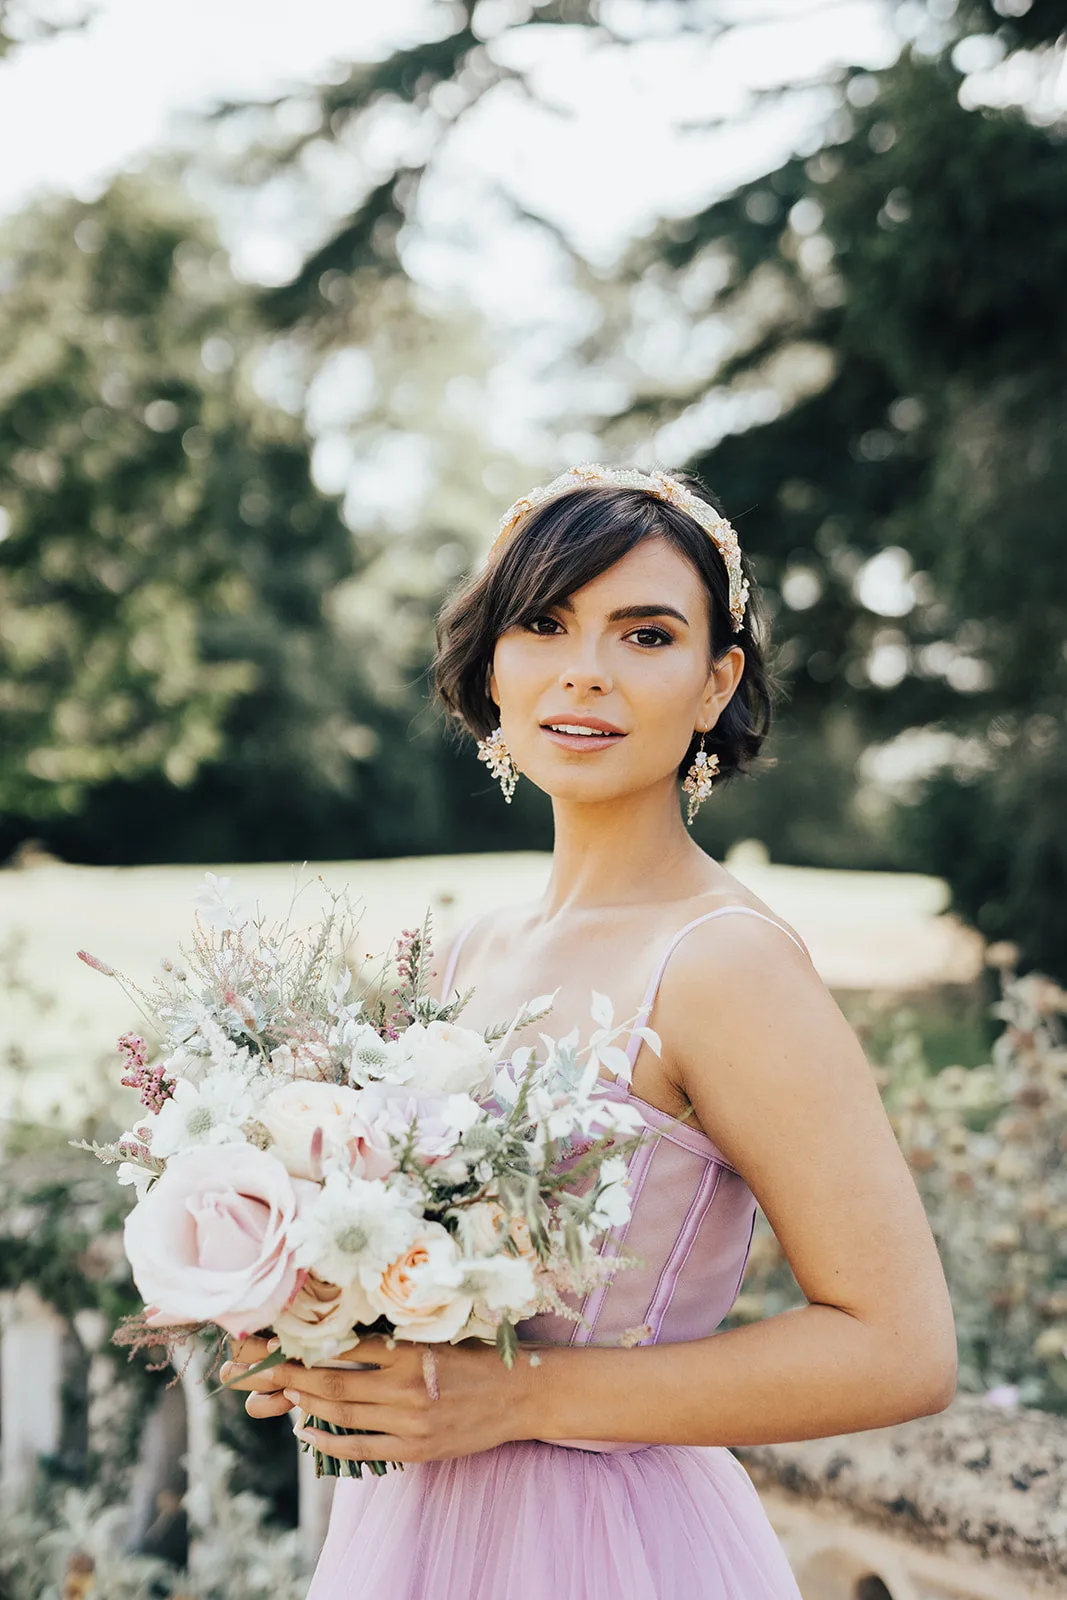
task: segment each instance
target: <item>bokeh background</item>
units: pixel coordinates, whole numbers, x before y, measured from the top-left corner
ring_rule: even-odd
[[[431,906],[446,923],[541,882],[552,833],[547,800],[521,783],[512,806],[430,699],[434,613],[518,494],[582,458],[693,469],[722,497],[769,603],[782,697],[767,762],[702,808],[695,835],[801,930],[866,1046],[942,1251],[957,1313],[963,1389],[1067,1416],[1067,538],[1067,141],[1067,0],[22,0],[0,0],[0,862],[0,1490],[0,1593],[13,1600],[179,1594],[204,1600],[295,1600],[320,1526],[300,1495],[291,1439],[244,1432],[239,1406],[216,1408],[233,1455],[202,1454],[197,1502],[177,1466],[191,1425],[161,1376],[111,1350],[107,1333],[135,1303],[118,1242],[124,1199],[70,1135],[110,1136],[125,1115],[110,1040],[133,1018],[71,954],[80,943],[136,970],[174,947],[202,868],[228,862],[268,898],[285,895],[291,864],[312,859],[365,896],[372,933],[386,936]],[[735,1322],[796,1304],[798,1290],[762,1218]],[[48,1427],[26,1420],[22,1362],[48,1349]]]
[[[935,872],[951,885],[954,906],[987,936],[1020,939],[1027,961],[1067,976],[1067,836],[1063,827],[1066,564],[1063,535],[1067,238],[1063,0],[610,1],[201,4],[17,0],[0,7],[0,204],[0,858],[37,846],[86,864],[359,858],[548,845],[548,806],[524,785],[510,810],[428,701],[433,612],[514,495],[577,458],[695,467],[724,498],[771,603],[785,691],[772,767],[704,809],[699,835],[713,852],[755,837],[777,862]]]

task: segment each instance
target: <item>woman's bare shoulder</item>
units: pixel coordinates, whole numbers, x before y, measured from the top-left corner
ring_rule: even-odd
[[[477,966],[479,954],[502,941],[509,942],[518,939],[524,926],[528,925],[533,906],[533,902],[508,904],[476,911],[472,910],[443,936],[436,939],[434,951],[437,982],[442,984],[452,962],[453,952],[457,953],[457,974],[461,965],[471,971]],[[452,974],[454,988],[456,974]]]
[[[725,868],[721,867],[719,877],[713,890],[701,898],[710,910],[745,910],[757,913],[758,917],[774,924],[797,943],[810,960],[812,959],[806,943],[796,929],[773,907],[769,905]],[[737,930],[737,921],[723,928],[719,926],[725,919],[716,918],[702,927],[694,930],[685,943],[696,937],[698,952],[706,945],[713,949],[719,946],[723,939],[732,939]],[[743,916],[738,921],[759,927],[754,919]],[[752,948],[761,949],[760,935],[754,934],[755,944]],[[767,938],[773,940],[776,936],[768,930]]]

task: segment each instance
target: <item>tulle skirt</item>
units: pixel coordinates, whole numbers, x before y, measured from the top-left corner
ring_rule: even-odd
[[[411,1466],[382,1478],[338,1479],[328,1534],[307,1600],[621,1600],[802,1600],[783,1550],[745,1469],[725,1447],[654,1446],[607,1454],[527,1441],[456,1459]]]

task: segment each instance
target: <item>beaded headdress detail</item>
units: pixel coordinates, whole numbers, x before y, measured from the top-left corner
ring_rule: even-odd
[[[740,546],[733,526],[709,504],[667,473],[656,470],[647,473],[631,468],[606,467],[598,464],[584,463],[570,468],[546,485],[535,489],[516,501],[502,517],[498,534],[489,550],[489,560],[506,541],[516,523],[527,513],[562,495],[584,487],[606,485],[643,490],[673,505],[686,513],[702,527],[720,552],[729,577],[729,607],[735,632],[741,630],[750,590],[742,571]]]

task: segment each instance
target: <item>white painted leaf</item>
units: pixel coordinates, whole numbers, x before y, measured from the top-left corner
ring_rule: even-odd
[[[605,1046],[600,1048],[599,1055],[604,1067],[622,1082],[629,1084],[632,1073],[631,1065],[625,1051],[615,1046]]]
[[[649,1046],[657,1056],[662,1056],[662,1040],[656,1031],[649,1027],[640,1027],[634,1030]]]
[[[606,996],[594,990],[592,994],[592,1000],[591,1013],[595,1022],[605,1028],[610,1028],[613,1022],[614,1010],[611,1000]]]

